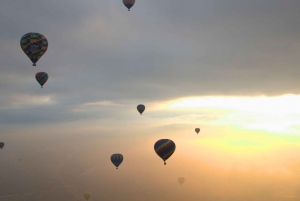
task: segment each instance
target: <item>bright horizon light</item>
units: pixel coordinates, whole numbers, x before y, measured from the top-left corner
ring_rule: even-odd
[[[213,124],[225,124],[229,125],[232,124],[241,126],[248,129],[267,131],[274,132],[294,134],[300,134],[300,128],[299,124],[300,120],[300,95],[286,94],[287,95],[269,97],[265,96],[249,97],[221,96],[216,96],[192,97],[182,98],[165,103],[162,107],[166,109],[195,109],[195,112],[201,114],[201,110],[219,111],[219,118]]]

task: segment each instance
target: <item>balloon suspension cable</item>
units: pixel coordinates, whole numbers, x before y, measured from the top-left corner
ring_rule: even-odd
[[[33,63],[33,66],[36,66],[36,63]]]

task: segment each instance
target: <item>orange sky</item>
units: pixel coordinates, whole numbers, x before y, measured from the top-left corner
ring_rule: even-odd
[[[40,179],[35,179],[34,183],[50,188],[46,184],[45,173],[49,174],[64,186],[64,191],[78,199],[82,198],[81,191],[90,190],[93,195],[91,199],[96,200],[101,199],[108,200],[112,198],[130,200],[193,200],[259,200],[263,201],[274,200],[296,200],[300,186],[298,172],[300,165],[298,154],[300,139],[293,128],[285,132],[271,132],[268,128],[264,132],[262,126],[258,129],[249,127],[250,122],[243,123],[244,118],[236,121],[236,117],[243,117],[241,110],[230,111],[224,106],[212,107],[212,111],[198,107],[190,108],[170,108],[169,103],[150,103],[142,117],[134,110],[128,113],[133,116],[134,120],[128,119],[123,121],[105,120],[58,124],[51,126],[42,125],[31,129],[31,133],[24,134],[24,130],[16,128],[13,135],[5,134],[6,142],[11,145],[2,150],[9,153],[6,159],[23,156],[21,171],[29,175],[39,174]],[[167,161],[167,165],[163,166],[163,162],[155,153],[153,147],[156,141],[162,138],[170,138],[176,143],[176,151]],[[124,160],[118,171],[109,160],[112,153],[123,153]],[[258,125],[263,114],[256,114],[256,110],[250,110],[254,123]],[[178,177],[185,177],[185,183],[181,187],[177,181]],[[200,127],[201,131],[198,135],[194,132],[194,127]],[[18,138],[24,143],[14,144],[14,138]],[[287,118],[296,118],[297,111]],[[199,110],[205,111],[204,118]],[[245,101],[240,96],[240,102]],[[202,99],[196,99],[195,104]],[[51,197],[45,193],[44,197]],[[53,187],[54,191],[61,192]],[[230,123],[228,116],[232,118]],[[44,137],[40,137],[42,132]]]

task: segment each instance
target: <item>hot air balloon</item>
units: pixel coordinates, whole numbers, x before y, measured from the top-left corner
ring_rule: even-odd
[[[41,86],[42,89],[43,87],[43,85],[47,82],[48,78],[48,74],[44,72],[38,72],[38,74],[37,72],[35,76],[37,81]]]
[[[88,200],[91,196],[91,192],[87,191],[83,193],[84,198],[88,201]]]
[[[174,142],[172,140],[168,139],[161,139],[156,142],[154,146],[154,149],[158,156],[163,159],[165,166],[166,164],[166,162],[165,161],[174,153],[176,146]]]
[[[4,146],[5,145],[4,142],[0,142],[0,148],[2,149]]]
[[[141,104],[137,106],[137,109],[142,116],[143,111],[144,113],[145,107],[143,104]]]
[[[22,37],[20,41],[20,43],[21,47],[24,52],[29,58],[33,63],[33,66],[36,66],[36,62],[44,55],[47,50],[48,46],[48,42],[45,36],[41,35],[43,34],[35,33],[31,32],[24,35]]]
[[[195,128],[195,132],[198,134],[200,132],[200,128]]]
[[[181,185],[185,182],[185,178],[181,177],[180,178],[179,176],[178,181]]]
[[[121,154],[116,153],[118,154],[113,154],[111,157],[111,161],[116,167],[117,170],[118,168],[118,166],[122,163],[123,159],[123,155]]]
[[[128,8],[128,11],[130,11],[130,8],[135,4],[135,0],[123,0],[123,4]]]

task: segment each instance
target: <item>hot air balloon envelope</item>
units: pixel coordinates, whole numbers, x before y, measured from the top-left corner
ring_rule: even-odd
[[[145,107],[143,104],[141,104],[137,106],[137,109],[142,116],[143,111],[144,113]]]
[[[0,142],[0,148],[2,149],[4,146],[5,145],[4,142]]]
[[[87,191],[83,193],[84,198],[87,200],[91,197],[91,192]]]
[[[181,177],[180,178],[179,176],[178,181],[181,185],[185,182],[185,178]]]
[[[113,154],[111,157],[111,161],[116,167],[117,170],[118,168],[118,166],[122,163],[123,159],[123,155],[121,154],[116,153],[118,154]]]
[[[32,32],[24,35],[22,37],[20,41],[20,45],[22,49],[24,52],[32,62],[33,64],[33,66],[35,66],[37,61],[44,55],[48,48],[48,42],[45,36],[44,36],[41,34]]]
[[[168,139],[161,139],[156,142],[154,146],[154,149],[158,156],[163,159],[164,163],[165,165],[166,163],[165,161],[174,153],[176,146],[174,142],[172,140]]]
[[[195,132],[198,134],[200,132],[200,128],[195,128]]]
[[[42,89],[43,87],[43,85],[47,82],[48,78],[48,74],[44,72],[38,72],[38,74],[37,72],[35,76],[37,81],[41,86]]]
[[[123,4],[128,8],[128,11],[130,11],[130,8],[135,4],[135,0],[123,0]]]

